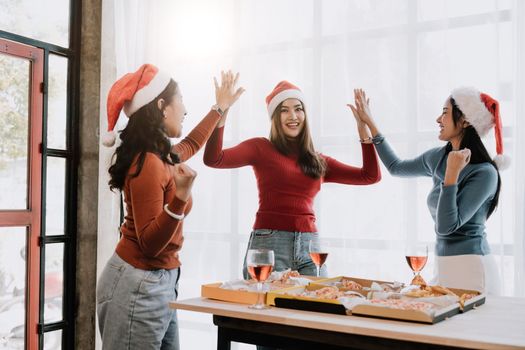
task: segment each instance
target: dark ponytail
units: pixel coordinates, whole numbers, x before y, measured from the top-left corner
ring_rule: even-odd
[[[498,204],[501,185],[501,178],[497,166],[486,149],[479,135],[473,126],[470,125],[464,129],[463,136],[460,145],[460,149],[467,148],[471,150],[470,164],[477,164],[487,162],[491,164],[496,169],[498,176],[497,190],[491,203],[487,215],[487,219],[489,218],[496,208]],[[454,99],[451,96],[450,100],[452,107],[452,114],[454,125],[458,124],[463,116],[463,112],[457,106]]]
[[[109,186],[111,190],[117,189],[122,191],[127,176],[134,177],[138,176],[142,169],[147,151],[156,154],[157,154],[163,162],[170,164],[179,163],[179,157],[175,154],[171,152],[171,144],[165,129],[163,110],[159,109],[157,102],[160,98],[166,101],[165,105],[171,103],[177,91],[177,83],[171,79],[167,86],[159,96],[149,103],[142,107],[130,116],[127,126],[120,133],[121,144],[117,148],[112,157],[112,163],[108,171],[110,175]],[[132,174],[128,174],[133,161],[138,154],[136,171]]]

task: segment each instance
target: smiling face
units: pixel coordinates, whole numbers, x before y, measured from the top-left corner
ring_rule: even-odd
[[[462,116],[457,124],[454,123],[453,114],[453,108],[449,97],[444,105],[442,114],[436,119],[440,129],[439,135],[439,139],[443,141],[451,142],[453,149],[458,150],[463,136],[463,130],[464,126],[468,125]]]
[[[166,128],[167,136],[171,138],[179,138],[182,134],[182,124],[185,118],[186,113],[186,109],[183,102],[182,96],[178,87],[173,98],[170,103],[166,105],[163,111],[164,117],[164,123]],[[158,101],[160,104],[164,103],[163,99]]]
[[[304,108],[300,100],[291,98],[283,101],[280,109],[280,122],[282,130],[284,134],[287,138],[295,138],[299,136],[304,127],[305,119],[305,115]]]

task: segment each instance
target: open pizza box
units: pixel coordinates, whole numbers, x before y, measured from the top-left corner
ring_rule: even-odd
[[[485,302],[485,295],[477,291],[449,288],[445,290],[456,294],[444,295],[437,297],[410,297],[406,294],[395,292],[402,289],[394,283],[358,278],[341,276],[317,281],[305,287],[298,287],[269,292],[267,298],[267,304],[282,307],[319,312],[385,318],[433,324],[439,322],[460,312],[466,312]],[[336,297],[323,293],[322,289],[327,287],[336,288],[345,295]],[[468,295],[468,300],[461,300],[462,295]],[[378,290],[378,285],[387,291]],[[358,283],[359,290],[353,282]],[[329,298],[323,298],[326,294]],[[412,294],[421,293],[417,291]]]
[[[314,292],[325,287],[320,284],[312,283],[306,286],[294,287],[268,292],[266,302],[268,305],[287,308],[310,311],[321,312],[345,315],[349,313],[341,302],[336,299],[322,299],[303,295],[309,292]]]
[[[373,280],[354,277],[339,276],[331,278],[325,278],[311,282],[324,286],[336,286],[339,290],[344,291],[349,291],[351,290],[356,291],[360,291],[359,287],[365,288],[364,292],[366,296],[367,289],[371,288],[372,283],[385,284],[390,284],[394,286],[396,283],[401,284],[398,282],[390,282],[379,280]],[[358,288],[351,288],[356,287]]]
[[[216,283],[206,284],[201,286],[201,296],[206,298],[219,300],[226,301],[243,304],[254,304],[258,301],[259,293],[252,291],[248,291],[228,289],[220,288],[224,284],[221,282]],[[266,298],[266,292],[262,292],[264,301]]]
[[[234,281],[205,284],[201,286],[201,296],[206,298],[243,304],[254,304],[258,301],[259,295],[262,295],[264,303],[267,303],[267,293],[270,291],[275,292],[292,287],[296,287],[301,283],[305,285],[318,278],[309,276],[299,276],[294,282],[290,281],[284,281],[286,282],[275,280],[264,283],[262,293],[257,292],[255,280],[250,281],[238,280]]]

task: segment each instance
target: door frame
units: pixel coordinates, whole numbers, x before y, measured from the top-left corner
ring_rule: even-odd
[[[41,226],[42,210],[41,206],[42,190],[42,153],[43,97],[44,50],[39,48],[0,38],[0,53],[27,59],[31,64],[29,96],[29,116],[28,161],[29,168],[28,175],[28,206],[26,210],[0,210],[0,226],[6,227],[11,226],[27,226],[26,283],[26,298],[25,313],[26,325],[25,334],[26,348],[35,349],[39,348],[38,326],[39,322],[40,282],[40,249],[39,244],[41,232]]]

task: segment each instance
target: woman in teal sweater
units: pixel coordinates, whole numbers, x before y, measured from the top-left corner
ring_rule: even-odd
[[[390,173],[395,176],[407,177],[424,176],[432,177],[433,185],[427,199],[427,204],[435,224],[436,240],[436,262],[435,275],[431,284],[438,284],[451,287],[480,290],[492,294],[499,294],[501,286],[498,270],[486,239],[485,222],[497,207],[501,184],[499,169],[505,165],[506,159],[503,154],[499,105],[497,101],[473,88],[468,87],[453,90],[450,96],[446,99],[442,114],[436,120],[440,128],[439,139],[448,143],[445,146],[431,149],[411,160],[402,160],[398,158],[372,119],[367,98],[363,90],[355,90],[355,106],[350,106],[355,115],[367,125],[381,160]],[[493,126],[495,130],[497,155],[493,161],[481,140]]]

